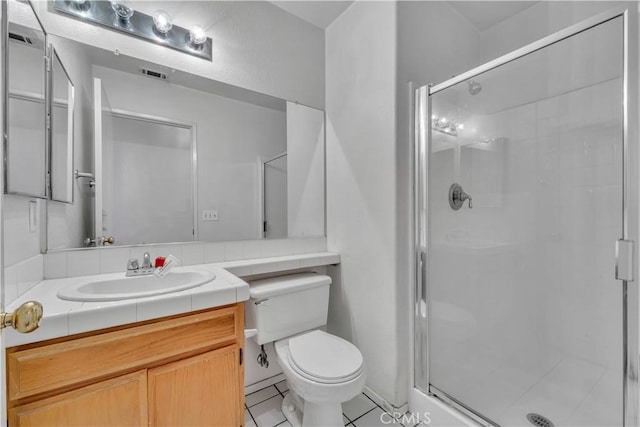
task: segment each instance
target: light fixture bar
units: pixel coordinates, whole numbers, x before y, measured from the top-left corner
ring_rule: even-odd
[[[52,0],[56,11],[73,16],[81,20],[95,24],[133,36],[195,56],[212,61],[212,39],[207,37],[203,44],[194,45],[190,38],[189,30],[175,25],[164,35],[155,29],[153,20],[151,16],[135,11],[128,21],[121,20],[115,14],[110,2],[101,0],[80,2],[64,0]]]

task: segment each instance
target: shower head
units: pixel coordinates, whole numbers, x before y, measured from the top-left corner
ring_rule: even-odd
[[[468,90],[470,95],[474,96],[481,92],[482,90],[482,85],[476,81],[474,80],[469,80],[467,81],[468,85]]]

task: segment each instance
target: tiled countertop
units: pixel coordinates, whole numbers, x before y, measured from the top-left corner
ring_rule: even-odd
[[[58,290],[86,280],[105,280],[123,277],[124,273],[113,273],[79,277],[45,280],[36,285],[8,306],[7,310],[12,311],[25,301],[34,300],[38,301],[44,306],[44,312],[40,327],[34,332],[27,334],[21,334],[12,329],[7,329],[4,336],[6,347],[14,346],[142,321],[148,320],[245,301],[249,299],[249,285],[240,277],[334,264],[341,262],[338,254],[324,252],[299,255],[254,259],[188,266],[184,269],[202,269],[215,273],[216,278],[209,283],[184,291],[150,297],[106,302],[79,302],[62,300],[57,297]],[[177,271],[184,267],[177,267]]]

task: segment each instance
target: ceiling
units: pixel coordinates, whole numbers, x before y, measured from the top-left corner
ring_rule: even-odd
[[[540,2],[538,1],[451,1],[448,3],[469,21],[480,31],[484,31],[493,26],[525,10]]]
[[[325,29],[332,22],[349,6],[353,3],[353,1],[313,0],[297,0],[289,1],[285,0],[283,1],[270,1],[275,5],[300,18],[320,28]]]
[[[449,4],[474,25],[479,31],[483,31],[517,14],[539,2],[540,1],[521,1],[449,1]],[[271,2],[277,6],[302,19],[324,29],[330,24],[354,2],[352,1],[314,0],[280,0]]]

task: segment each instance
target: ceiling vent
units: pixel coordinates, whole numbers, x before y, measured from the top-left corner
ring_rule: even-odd
[[[33,45],[32,41],[29,37],[18,34],[17,33],[9,32],[9,39],[19,42],[31,45]]]
[[[157,79],[162,80],[167,80],[167,74],[157,71],[140,67],[139,69],[140,73],[146,76]]]

